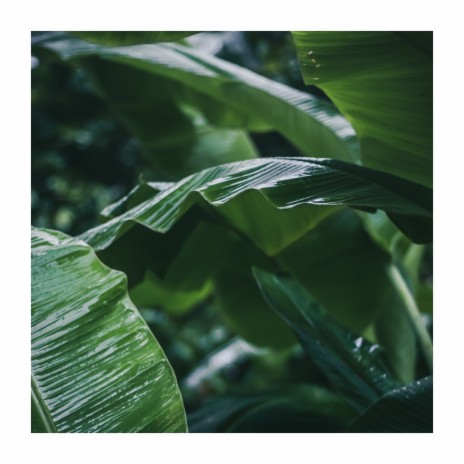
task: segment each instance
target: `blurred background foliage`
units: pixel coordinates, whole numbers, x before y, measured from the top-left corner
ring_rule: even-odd
[[[158,181],[177,180],[151,162],[140,139],[134,136],[118,113],[96,90],[84,67],[74,67],[43,48],[33,49],[31,62],[32,100],[31,120],[32,140],[32,222],[34,226],[56,229],[74,236],[98,224],[99,213],[107,206],[124,196],[140,181]],[[234,334],[216,309],[217,302],[211,297],[186,314],[177,316],[152,307],[141,308],[141,313],[157,337],[175,371],[184,399],[187,412],[191,413],[206,399],[220,395],[241,395],[245,393],[266,391],[271,386],[278,390],[305,383],[328,388],[328,379],[298,344],[281,350],[255,347]],[[209,32],[195,35],[183,40],[195,47],[294,88],[306,91],[325,99],[324,93],[315,86],[304,86],[291,36],[289,32]],[[301,152],[276,131],[249,134],[252,150],[262,156],[299,156]],[[432,282],[432,247],[427,245],[421,264],[420,276],[421,282]],[[426,373],[425,361],[419,357],[417,371]],[[422,309],[431,312],[426,305],[431,299],[427,293],[423,299]],[[424,320],[431,331],[431,318],[424,314]],[[32,33],[32,41],[45,33]]]

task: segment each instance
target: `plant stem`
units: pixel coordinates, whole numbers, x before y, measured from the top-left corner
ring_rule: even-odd
[[[432,342],[421,318],[420,312],[416,304],[415,300],[397,267],[393,265],[389,265],[387,268],[387,272],[393,285],[397,291],[399,296],[403,302],[409,320],[416,335],[424,355],[425,360],[431,372],[433,372],[433,349]]]

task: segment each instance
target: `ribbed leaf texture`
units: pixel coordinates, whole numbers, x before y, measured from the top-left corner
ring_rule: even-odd
[[[390,175],[335,160],[307,158],[263,158],[214,167],[187,177],[117,217],[79,236],[97,250],[104,249],[136,223],[160,233],[166,233],[195,202],[212,206],[236,229],[248,236],[257,246],[270,255],[275,254],[300,237],[329,214],[343,206],[383,209],[413,240],[426,241],[431,240],[432,193],[429,189]]]
[[[32,236],[32,432],[186,432],[186,425],[183,404],[173,371],[161,348],[128,296],[125,275],[102,265],[88,245],[56,231],[33,228]]]
[[[326,93],[349,121],[353,124],[361,144],[361,157],[363,165],[391,173],[432,187],[433,153],[433,32],[391,32],[385,31],[365,32],[351,32],[294,32],[293,36],[304,81],[308,85],[316,85]]]

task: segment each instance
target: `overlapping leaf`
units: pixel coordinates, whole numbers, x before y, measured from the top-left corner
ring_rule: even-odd
[[[424,227],[424,221],[431,221],[431,192],[425,188],[382,173],[333,160],[301,158],[272,158],[233,163],[208,169],[188,177],[123,214],[81,235],[82,238],[98,250],[103,250],[137,223],[157,232],[166,233],[195,202],[212,207],[236,230],[250,238],[256,245],[268,254],[275,254],[300,237],[325,217],[342,206],[377,208],[387,211],[392,218],[408,224],[408,232],[424,237],[430,235],[430,225]]]
[[[275,275],[255,268],[254,274],[265,299],[269,304],[292,328],[298,337],[302,345],[308,353],[320,366],[334,385],[359,412],[364,411],[369,405],[394,388],[397,384],[383,363],[379,355],[379,347],[368,342],[364,339],[357,337],[333,321],[323,310],[320,306],[299,283],[288,277]]]
[[[358,158],[358,147],[354,131],[347,121],[342,117],[333,105],[310,95],[258,75],[241,67],[185,46],[177,44],[138,45],[130,47],[109,48],[74,39],[56,37],[54,40],[42,41],[40,45],[49,48],[65,59],[78,59],[94,57],[126,64],[164,78],[171,88],[169,95],[174,95],[177,101],[198,108],[212,124],[260,131],[273,129],[280,132],[292,142],[304,155],[333,157],[355,162]]]
[[[207,123],[201,113],[190,108],[186,110],[175,102],[179,90],[170,80],[136,68],[130,65],[103,60],[95,57],[83,61],[83,65],[98,92],[116,112],[132,133],[141,141],[146,161],[157,176],[163,175],[167,178],[177,180],[185,176],[209,167],[229,162],[255,158],[256,151],[247,134],[243,130],[218,128]]]
[[[347,431],[364,433],[368,432],[373,433],[433,433],[433,377],[430,376],[389,392],[383,396],[372,405],[358,418],[350,426]]]
[[[101,263],[87,244],[58,232],[42,229],[32,229],[32,432],[186,432],[185,415],[181,398],[173,371],[158,343],[127,295],[126,279],[122,273],[109,269]]]
[[[264,160],[228,165],[204,171],[175,184],[162,184],[162,192],[157,184],[145,184],[114,207],[120,215],[81,236],[99,250],[101,258],[112,267],[127,273],[131,287],[137,286],[136,301],[155,304],[173,310],[186,309],[204,295],[208,281],[212,280],[220,308],[231,327],[248,340],[259,345],[284,346],[292,340],[284,335],[284,326],[265,305],[253,281],[250,270],[253,265],[275,270],[276,264],[265,263],[265,257],[227,230],[231,228],[246,236],[267,254],[275,255],[281,265],[303,280],[305,284],[338,320],[352,330],[360,332],[382,312],[388,311],[383,301],[388,300],[391,291],[384,269],[387,258],[370,240],[356,215],[346,215],[347,220],[329,219],[314,229],[318,222],[339,208],[332,203],[373,205],[410,213],[425,214],[427,190],[419,185],[417,193],[413,185],[369,170],[355,167],[354,173],[378,181],[371,183],[352,173],[352,166],[334,161],[286,158]],[[405,359],[405,368],[396,369],[397,357],[393,354],[395,373],[402,379],[411,379],[414,349]],[[182,302],[171,298],[166,292],[184,292]],[[407,324],[397,333],[413,339]],[[185,209],[197,202],[195,214]],[[265,319],[267,330],[263,330],[257,321]],[[395,352],[396,343],[390,343],[388,353]],[[246,298],[239,286],[249,289]],[[145,274],[147,268],[151,273],[149,279]],[[175,261],[183,264],[174,267]],[[338,240],[341,233],[345,240]],[[390,188],[389,193],[382,185]]]
[[[433,114],[433,77],[432,32],[294,32],[293,36],[305,84],[319,86],[354,126],[359,137],[363,165],[391,173],[428,186],[432,186]]]

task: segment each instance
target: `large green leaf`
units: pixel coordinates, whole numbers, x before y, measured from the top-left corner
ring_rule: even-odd
[[[160,346],[127,295],[126,278],[122,273],[109,269],[100,262],[88,245],[59,232],[33,228],[32,234],[32,432],[186,432],[184,409],[174,374]]]
[[[171,81],[169,95],[174,96],[178,101],[199,109],[212,124],[256,130],[277,130],[290,140],[304,155],[334,157],[351,161],[358,161],[358,146],[354,130],[332,104],[256,74],[241,67],[185,46],[176,44],[140,45],[130,47],[110,48],[91,44],[75,39],[58,37],[52,40],[39,41],[41,45],[57,53],[64,59],[81,59],[87,57],[97,56],[106,61],[114,61],[139,68],[160,77],[165,77],[164,83]]]
[[[320,306],[299,283],[287,276],[280,276],[254,268],[254,272],[256,279],[265,299],[269,304],[290,326],[298,337],[303,347],[327,375],[336,388],[343,394],[353,407],[362,412],[374,401],[394,388],[397,384],[383,363],[379,353],[379,347],[368,342],[364,339],[356,336],[345,329],[329,317]]]
[[[324,306],[337,321],[359,334],[371,323],[375,321],[378,339],[384,347],[393,370],[400,380],[407,382],[413,380],[415,361],[415,339],[403,306],[385,273],[385,267],[391,259],[375,245],[362,228],[372,219],[374,225],[381,221],[380,232],[385,228],[385,234],[379,234],[378,244],[387,250],[393,248],[393,236],[401,236],[401,241],[409,241],[388,219],[384,212],[363,213],[363,223],[354,212],[344,211],[332,215],[276,256],[280,265],[287,269],[302,282],[305,286]],[[260,311],[256,308],[265,308],[265,303],[258,298],[248,298],[238,288],[245,284],[253,296],[257,291],[252,281],[250,270],[252,266],[265,267],[264,258],[248,244],[235,240],[222,243],[226,250],[233,248],[230,259],[224,259],[222,270],[215,278],[215,292],[218,296],[225,316],[236,330],[244,337],[258,344],[260,336],[270,340],[260,328]],[[169,188],[172,184],[147,183],[141,185],[126,197],[104,210],[107,219],[117,211],[119,215],[163,189]],[[153,302],[169,308],[179,301],[189,301],[186,294],[175,299],[167,295],[169,289],[161,290],[163,283],[151,275],[137,292],[137,297],[151,285],[157,298]],[[184,256],[185,272],[197,273],[197,263]],[[196,243],[209,257],[210,244],[216,241],[216,236],[211,243],[208,233],[202,243]],[[221,288],[231,289],[231,285],[237,289],[229,291],[226,299],[221,293]],[[277,269],[275,262],[271,268],[268,260],[266,269]],[[134,294],[134,302],[143,301],[147,303],[146,299],[138,300]],[[218,268],[211,266],[212,271]],[[187,310],[189,305],[182,307]]]
[[[363,165],[388,172],[432,187],[433,119],[433,79],[432,32],[294,32],[293,36],[305,83],[320,87],[354,126],[359,137]]]
[[[251,239],[255,245],[270,255],[276,254],[317,224],[325,217],[343,206],[365,207],[382,209],[414,239],[429,240],[431,233],[431,192],[426,188],[389,175],[335,160],[302,158],[264,158],[214,167],[188,177],[117,217],[81,235],[81,237],[97,250],[103,250],[137,223],[159,233],[166,233],[193,204],[198,203],[217,214],[237,231]]]
[[[131,132],[142,142],[146,159],[157,176],[162,175],[171,179],[179,179],[202,169],[229,162],[255,158],[256,154],[254,146],[243,130],[218,128],[207,123],[199,112],[180,107],[175,101],[178,89],[172,85],[172,81],[126,64],[107,61],[95,58],[83,60],[84,66],[98,92],[118,114]]]
[[[389,392],[379,399],[372,405],[358,418],[350,426],[347,431],[351,432],[402,433],[433,433],[433,377],[430,376]]]
[[[344,431],[343,425],[353,417],[353,412],[341,398],[320,387],[299,385],[275,391],[271,391],[258,394],[225,395],[210,399],[203,406],[188,417],[190,431],[194,433],[210,433],[215,432],[238,433],[297,433],[324,432],[331,433]]]
[[[422,187],[416,192],[412,184],[401,181],[396,185],[394,178],[356,167],[354,172],[382,183],[362,183],[362,177],[352,175],[353,166],[334,161],[286,158],[262,160],[224,166],[204,171],[175,184],[162,185],[161,193],[158,185],[143,184],[143,193],[137,190],[109,210],[122,214],[81,236],[98,250],[101,257],[110,267],[123,270],[128,276],[131,287],[136,286],[134,297],[138,303],[153,304],[177,311],[187,310],[203,296],[209,279],[213,280],[215,294],[225,318],[233,329],[248,340],[259,345],[281,346],[291,342],[283,325],[267,307],[257,289],[250,272],[252,266],[264,266],[263,257],[248,244],[230,235],[230,227],[249,238],[259,248],[271,255],[277,252],[279,261],[303,282],[339,321],[354,331],[361,332],[383,310],[381,306],[390,289],[384,270],[387,258],[369,239],[355,215],[348,215],[348,221],[330,221],[329,229],[323,225],[313,228],[324,217],[338,209],[332,204],[353,197],[353,203],[369,201],[363,205],[377,206],[386,191],[379,184],[396,189],[402,196],[388,194],[385,205],[397,203],[394,211],[410,211],[404,196],[426,207],[425,197],[418,194],[427,190]],[[410,380],[412,363],[408,361],[409,374],[395,371],[400,378]],[[199,210],[184,212],[194,202],[205,208]],[[345,196],[336,188],[337,178],[349,196]],[[182,298],[171,298],[171,291],[184,293]],[[258,321],[265,319],[268,330],[262,330]],[[267,270],[277,269],[275,265],[268,264]],[[299,204],[306,201],[315,202],[309,205]],[[219,221],[222,225],[213,225],[211,221]],[[418,215],[422,211],[420,206],[416,206]],[[345,240],[338,240],[341,232]],[[225,251],[236,248],[231,254]],[[152,274],[144,274],[148,268]]]
[[[169,42],[176,41],[196,33],[197,32],[177,31],[73,31],[72,34],[88,42],[110,46],[122,46],[140,44],[147,44],[159,42]]]

